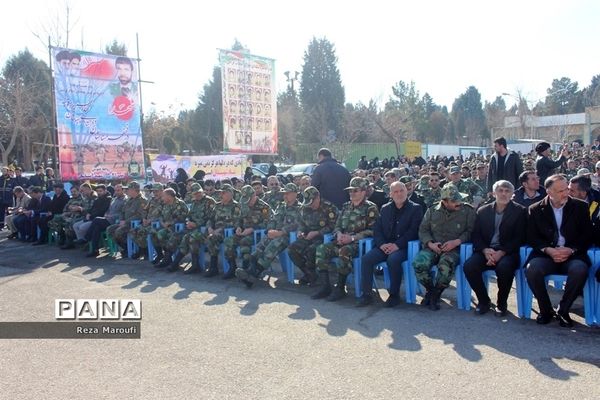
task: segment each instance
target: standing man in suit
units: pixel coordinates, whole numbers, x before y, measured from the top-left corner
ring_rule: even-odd
[[[527,213],[525,208],[511,200],[514,190],[513,184],[506,180],[501,180],[494,183],[492,188],[495,201],[482,207],[477,211],[472,238],[474,254],[465,262],[464,272],[471,287],[475,291],[478,301],[476,313],[482,315],[491,310],[491,301],[483,281],[482,273],[487,270],[495,270],[498,283],[498,290],[496,314],[500,316],[507,315],[507,301],[513,281],[514,272],[519,266],[519,248],[525,239],[526,219]]]
[[[494,138],[494,149],[495,151],[491,158],[488,170],[487,179],[487,193],[491,193],[493,189],[493,184],[500,180],[507,180],[515,187],[519,186],[519,177],[523,170],[523,164],[518,154],[512,150],[507,150],[507,140],[503,137]]]
[[[351,178],[350,174],[346,168],[340,164],[333,158],[330,150],[326,148],[321,148],[318,153],[318,164],[313,171],[312,180],[312,185],[318,189],[322,198],[329,201],[335,205],[338,209],[342,209],[343,205],[349,200],[349,195],[345,188],[348,187]]]
[[[587,204],[580,200],[569,197],[567,177],[557,174],[549,177],[545,182],[547,196],[541,201],[530,206],[527,224],[527,242],[533,249],[527,265],[526,276],[529,285],[539,304],[540,312],[536,320],[540,324],[548,324],[555,316],[559,321],[560,325],[564,327],[572,327],[573,323],[569,315],[569,311],[574,301],[585,285],[591,263],[587,255],[587,251],[592,241],[592,227]],[[549,297],[544,277],[551,274],[567,274],[567,280],[564,294],[555,313]]]

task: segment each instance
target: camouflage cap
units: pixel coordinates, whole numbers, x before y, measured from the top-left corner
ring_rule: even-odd
[[[163,190],[164,188],[162,184],[160,183],[153,183],[152,186],[151,190]]]
[[[440,198],[455,201],[463,201],[468,195],[459,192],[458,188],[453,184],[448,183],[450,184],[443,185],[445,186],[441,189],[441,194]]]
[[[193,183],[190,188],[191,193],[196,193],[203,192],[203,190],[202,186],[198,183]]]
[[[289,184],[285,184],[283,188],[282,187],[281,192],[286,193],[293,193],[291,192],[297,193],[298,191],[298,186],[293,183],[287,183]]]
[[[381,169],[378,167],[374,167],[373,169],[372,167],[371,173],[376,174],[374,173],[381,174]]]
[[[139,183],[135,182],[130,182],[127,187],[129,189],[140,190],[140,187]]]
[[[413,176],[409,175],[404,175],[406,176],[402,176],[399,180],[401,180],[399,181],[406,184],[407,183],[411,183],[415,181],[415,178]]]
[[[241,200],[246,202],[256,193],[253,187],[249,185],[246,185],[241,188]]]
[[[476,167],[478,169],[485,168],[486,166],[486,164],[482,163],[478,163]]]
[[[219,189],[223,192],[228,192],[232,194],[232,196],[234,192],[234,188],[229,184],[223,184],[222,186],[221,184],[221,189]]]
[[[316,197],[320,196],[320,192],[317,188],[313,186],[309,186],[304,190],[303,194],[304,200],[303,205],[310,205]]]
[[[587,168],[580,168],[577,172],[577,176],[586,175],[586,174],[590,174],[590,170]]]
[[[369,181],[367,179],[360,177],[353,177],[350,182],[350,186],[345,188],[344,190],[359,189],[367,190],[365,189],[367,189],[369,185]]]
[[[396,173],[392,170],[388,171],[384,174],[385,177],[392,176],[395,178],[397,177]]]
[[[452,166],[451,168],[450,166],[449,172],[450,174],[461,173],[461,168],[457,166]]]

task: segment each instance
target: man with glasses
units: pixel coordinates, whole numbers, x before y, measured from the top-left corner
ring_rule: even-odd
[[[276,176],[269,176],[267,180],[267,186],[268,190],[265,194],[263,200],[269,205],[272,210],[275,210],[283,200],[283,194],[280,189],[280,182]]]
[[[429,175],[428,186],[428,190],[424,191],[424,195],[423,196],[426,207],[429,208],[441,200],[441,191],[440,184],[441,178],[438,172],[431,172]]]

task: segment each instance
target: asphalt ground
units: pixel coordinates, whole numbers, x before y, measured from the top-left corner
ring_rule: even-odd
[[[0,242],[0,321],[54,321],[54,299],[140,299],[142,303],[141,340],[0,339],[0,399],[312,399],[446,398],[600,399],[600,329],[582,325],[583,306],[579,298],[573,309],[577,323],[574,329],[560,328],[556,322],[540,327],[532,320],[521,320],[512,314],[502,319],[490,314],[480,316],[456,309],[454,289],[444,291],[442,309],[436,313],[417,305],[402,304],[395,309],[385,309],[379,304],[366,308],[355,308],[352,293],[339,304],[309,299],[314,289],[289,285],[276,265],[274,276],[249,290],[236,281],[158,272],[145,261],[122,260],[105,256],[89,260],[81,250],[63,250],[46,246],[34,247],[7,240],[3,230]],[[516,314],[515,295],[512,291],[508,310]]]

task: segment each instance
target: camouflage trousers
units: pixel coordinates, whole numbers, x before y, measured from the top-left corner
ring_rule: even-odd
[[[126,248],[127,236],[130,230],[129,223],[122,226],[118,223],[117,224],[113,224],[107,227],[106,232],[108,237],[112,237],[115,242],[122,248]]]
[[[289,242],[289,235],[286,234],[278,238],[270,239],[265,235],[261,240],[256,246],[256,249],[252,256],[256,258],[257,263],[263,270],[270,268],[271,264],[276,257],[288,246]]]
[[[147,239],[148,235],[151,235],[153,244],[156,246],[155,241],[156,243],[156,236],[157,230],[150,225],[145,226],[140,226],[131,230],[130,232],[134,242],[138,245],[140,249],[147,249],[148,245],[147,244]]]
[[[53,230],[61,234],[65,234],[70,236],[74,236],[73,225],[76,221],[82,220],[82,217],[78,216],[77,217],[65,216],[63,214],[59,215],[55,215],[48,223],[48,227]]]
[[[458,264],[460,260],[460,255],[458,249],[439,255],[428,249],[423,249],[418,253],[413,262],[413,265],[418,282],[427,288],[434,288],[434,282],[432,276],[431,269],[435,264],[438,268],[435,286],[440,289],[444,289],[448,287],[454,274],[455,268]]]
[[[224,237],[222,233],[216,233],[218,234],[213,234],[208,236],[206,240],[207,249],[211,257],[219,256],[219,252],[220,246],[223,242],[224,241]]]
[[[151,233],[152,235],[152,242],[155,247],[159,247],[166,251],[173,252],[178,248],[184,234],[183,232],[175,232],[174,230],[167,228],[163,228]]]
[[[252,234],[245,236],[239,236],[234,234],[233,236],[227,237],[223,240],[224,246],[224,253],[225,259],[231,262],[236,259],[236,249],[239,245],[241,255],[244,262],[249,262],[250,258],[252,245],[254,244],[254,237]]]
[[[353,243],[345,245],[339,245],[334,242],[327,243],[319,245],[316,250],[316,266],[319,271],[328,271],[332,269],[331,259],[335,257],[339,257],[339,262],[335,264],[335,268],[339,274],[347,275],[351,273],[353,269],[353,258],[358,255],[358,243]]]
[[[288,253],[291,260],[300,270],[315,270],[316,266],[315,262],[316,256],[316,250],[323,242],[323,237],[318,237],[311,240],[308,240],[303,238],[299,238],[288,246]]]
[[[203,233],[198,230],[191,230],[184,234],[182,238],[178,248],[181,253],[185,255],[190,252],[193,254],[199,254],[201,246],[206,242],[208,237],[207,233]]]

